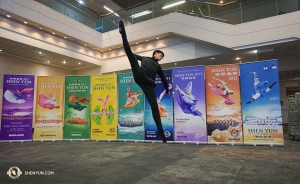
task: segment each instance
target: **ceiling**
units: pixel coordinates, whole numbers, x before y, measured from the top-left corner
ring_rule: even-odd
[[[191,60],[174,63],[163,64],[163,68],[169,68],[185,66],[200,65],[211,65],[258,61],[272,59],[279,59],[280,80],[298,80],[300,77],[300,41],[293,41],[290,42],[244,50],[240,50],[236,51],[228,49],[227,53],[213,57],[199,58]],[[42,64],[74,70],[78,70],[84,68],[90,68],[98,66],[88,62],[82,61],[62,55],[16,42],[0,37],[0,49],[2,50],[0,53],[24,59],[32,62],[36,62]],[[161,6],[168,2],[174,2],[174,0],[166,0],[162,1],[154,0],[115,0],[111,1],[107,0],[85,0],[87,7],[91,6],[95,8],[89,10],[99,17],[99,11],[104,12],[100,15],[103,16],[110,14],[108,11],[103,8],[103,4],[110,3],[110,7],[113,7],[120,12],[132,11],[133,9],[145,6],[147,3],[152,2],[157,6]],[[215,7],[210,9],[215,13],[221,12],[230,9],[236,9],[238,5],[249,5],[268,0],[247,0],[240,3],[235,3],[224,6],[213,6]],[[186,12],[196,12],[200,4],[196,2],[187,2],[180,8]],[[72,42],[83,45],[81,41],[75,38],[67,38]],[[77,0],[58,0],[68,3],[78,4]],[[203,9],[203,13],[206,14],[205,9],[208,5],[207,3],[202,3],[201,9]],[[33,23],[29,25],[39,29],[39,25]],[[45,28],[42,30],[51,34],[52,30]],[[218,0],[210,0],[209,3],[218,3]],[[7,12],[0,11],[1,15],[5,16]],[[99,52],[104,48],[95,48],[95,50]],[[129,72],[129,70],[126,70],[117,72],[120,73]],[[201,44],[200,40],[191,40]],[[16,17],[15,21],[20,21],[22,20]],[[56,36],[64,37],[62,36],[58,32]],[[86,47],[94,48],[91,44]],[[256,49],[257,53],[252,52]],[[236,57],[240,57],[240,59],[236,59]],[[174,35],[166,35],[169,36],[176,36]]]

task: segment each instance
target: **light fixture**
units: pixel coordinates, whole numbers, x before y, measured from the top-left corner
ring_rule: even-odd
[[[51,61],[47,61],[48,65],[50,62]]]
[[[162,9],[164,9],[175,6],[181,4],[185,2],[185,0],[181,1],[180,1],[176,3],[175,3],[162,7]]]
[[[155,38],[158,39],[159,39],[159,37]]]
[[[83,4],[83,1],[81,0],[78,2],[81,4]]]
[[[145,41],[148,42],[148,40]]]
[[[64,59],[63,63],[65,64],[66,62]]]
[[[12,17],[9,15],[7,15],[7,17]]]
[[[112,10],[105,6],[104,7],[104,8],[112,13],[114,13]]]
[[[152,12],[152,11],[147,10],[145,11],[131,15],[130,17],[132,18],[136,18],[141,16],[146,15]]]
[[[221,0],[220,3],[221,4],[223,4],[223,0]]]
[[[242,58],[237,57],[236,60],[240,60]]]
[[[117,17],[121,17],[116,13],[113,14],[116,15]]]
[[[252,52],[256,53],[259,51],[255,50]]]
[[[54,34],[55,34],[55,32],[51,33]]]
[[[39,54],[42,54],[41,50],[40,52],[39,50]]]
[[[109,50],[111,50],[110,48]]]
[[[87,46],[85,43],[84,46]]]
[[[213,56],[211,59],[215,59]]]
[[[68,37],[65,36],[64,38],[66,39]]]
[[[78,64],[80,65],[82,63],[79,62]]]
[[[93,49],[95,49],[94,47]]]
[[[0,51],[1,52],[2,52],[1,48]]]
[[[138,44],[138,42],[135,43]]]
[[[24,21],[25,24],[28,24],[26,23],[28,22]]]
[[[103,52],[102,50],[101,52]]]
[[[39,27],[39,29],[42,29],[42,27]]]
[[[116,47],[119,48],[121,47]]]

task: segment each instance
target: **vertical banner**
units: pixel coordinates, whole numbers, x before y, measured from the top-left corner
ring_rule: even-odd
[[[3,96],[2,105],[1,128],[1,134],[0,141],[27,141],[32,140],[33,109],[34,99],[34,88],[35,76],[29,75],[16,75],[4,74],[3,81]]]
[[[205,67],[206,85],[206,97],[207,117],[207,121],[208,143],[219,144],[243,144],[243,138],[241,114],[240,95],[239,68],[239,64],[232,64],[230,65],[208,66]]]
[[[91,140],[117,140],[117,135],[118,107],[118,94],[117,79],[117,75],[113,74],[113,75],[92,76],[92,105],[91,110],[92,110],[91,114],[92,118],[91,129]]]
[[[63,135],[62,136],[63,120],[64,89],[65,83],[65,77],[40,76],[38,76],[37,79],[36,102],[35,118],[34,129],[33,140],[61,140]]]
[[[63,139],[72,140],[80,139],[81,140],[86,140],[90,138],[90,80],[90,76],[65,76],[65,99],[64,122],[63,135]]]
[[[144,94],[140,87],[136,84],[133,78],[133,73],[127,74],[118,74],[118,84],[119,96],[118,100],[119,104],[118,123],[118,140],[140,140],[144,141]]]
[[[174,137],[173,110],[173,102],[172,93],[173,89],[172,78],[172,69],[168,69],[170,70],[163,70],[164,73],[168,84],[169,84],[170,95],[166,95],[165,92],[165,88],[159,76],[157,74],[155,84],[156,82],[156,88],[155,88],[160,115],[162,124],[167,141],[174,141]],[[145,97],[145,140],[148,141],[161,141],[161,137],[157,135],[157,128],[152,115],[152,111],[148,101]]]
[[[268,61],[240,64],[241,82],[242,109],[243,119],[244,144],[257,145],[274,145],[283,146],[284,142],[282,124],[282,118],[280,98],[279,78],[278,69],[278,60],[270,60]]]
[[[174,123],[175,131],[175,142],[179,142],[202,143],[207,143],[206,122],[205,95],[204,72],[204,66],[194,66],[196,67],[176,68],[173,69],[174,93],[174,111],[175,125]]]

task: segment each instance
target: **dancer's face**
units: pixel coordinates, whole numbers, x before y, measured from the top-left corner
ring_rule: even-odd
[[[155,52],[157,53],[154,54],[154,58],[159,61],[163,58],[163,57],[162,53]]]

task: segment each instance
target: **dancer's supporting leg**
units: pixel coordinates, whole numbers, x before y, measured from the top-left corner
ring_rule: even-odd
[[[150,105],[152,111],[152,115],[154,120],[156,124],[157,129],[157,133],[162,139],[165,144],[167,142],[166,138],[164,134],[163,126],[162,125],[160,116],[158,107],[156,94],[155,89],[155,87],[144,84],[141,84],[140,86],[144,92],[145,95]]]

